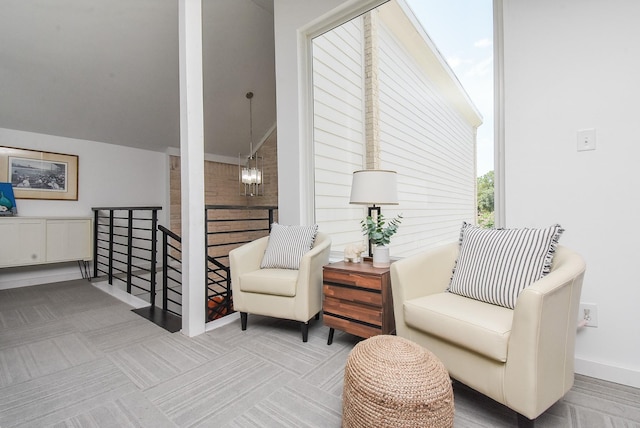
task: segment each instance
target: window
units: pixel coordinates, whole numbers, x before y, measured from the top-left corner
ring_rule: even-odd
[[[334,251],[342,251],[346,245],[364,241],[359,224],[366,214],[365,207],[349,204],[352,171],[363,169],[390,169],[398,172],[399,205],[381,208],[387,218],[402,213],[403,221],[398,233],[391,241],[392,256],[406,256],[428,247],[457,239],[462,221],[474,222],[476,215],[476,130],[483,120],[453,73],[423,30],[413,26],[411,11],[394,0],[313,39],[312,45],[313,63],[314,152],[316,221],[322,230],[332,235]]]

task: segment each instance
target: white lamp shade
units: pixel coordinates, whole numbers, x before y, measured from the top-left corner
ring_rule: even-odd
[[[385,205],[398,204],[397,185],[397,174],[395,171],[381,170],[360,170],[353,173],[350,201],[351,204],[376,205]]]

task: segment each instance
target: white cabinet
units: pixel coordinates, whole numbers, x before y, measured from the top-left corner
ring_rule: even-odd
[[[72,218],[52,217],[46,218],[24,217],[0,217],[0,268],[9,267],[92,259],[92,245],[93,231],[91,218]]]
[[[88,260],[92,259],[92,223],[91,219],[46,219],[46,260],[51,261]]]
[[[45,222],[41,219],[0,218],[0,267],[26,265],[43,263],[45,259]]]

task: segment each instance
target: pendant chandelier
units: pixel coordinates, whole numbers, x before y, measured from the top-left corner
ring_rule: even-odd
[[[239,153],[239,180],[241,188],[241,194],[248,196],[260,196],[264,195],[264,187],[262,183],[263,158],[254,154],[253,147],[252,105],[252,99],[254,94],[251,92],[247,92],[246,97],[249,101],[249,120],[250,148],[249,156],[242,162],[242,157]]]

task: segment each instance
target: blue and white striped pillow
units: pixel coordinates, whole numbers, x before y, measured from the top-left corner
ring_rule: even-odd
[[[483,229],[464,222],[461,230],[460,243],[460,251],[449,287],[450,292],[489,303],[513,309],[521,291],[550,272],[552,261],[560,236],[564,230],[559,224],[543,229]]]
[[[299,269],[300,262],[305,253],[309,251],[312,247],[317,233],[318,228],[317,224],[310,226],[285,226],[273,222],[266,250],[261,263],[261,268],[270,268]]]

